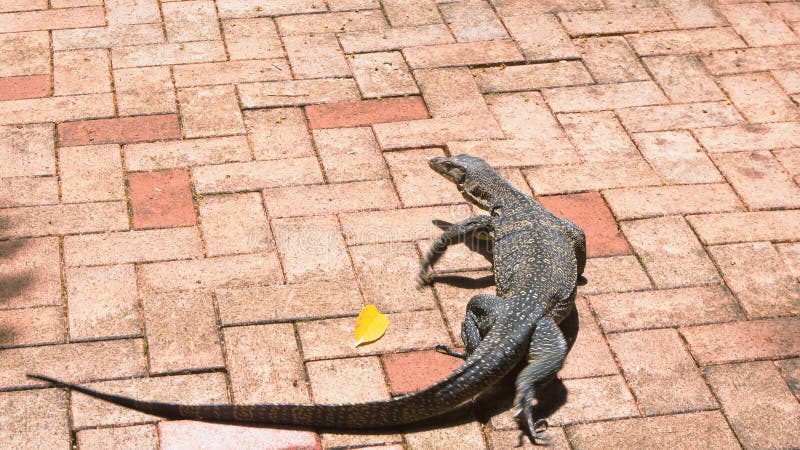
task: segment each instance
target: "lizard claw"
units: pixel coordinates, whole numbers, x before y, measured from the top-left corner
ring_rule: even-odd
[[[433,275],[426,271],[424,272],[420,272],[417,277],[417,283],[418,287],[431,286],[433,283]]]
[[[546,441],[550,440],[550,437],[542,433],[548,429],[548,422],[544,419],[533,420],[533,406],[532,401],[534,397],[534,391],[531,389],[523,393],[517,404],[518,405],[514,415],[520,423],[521,432],[519,438],[519,444],[521,447],[523,440],[523,436],[527,435],[530,441],[533,445],[537,445],[537,440]]]

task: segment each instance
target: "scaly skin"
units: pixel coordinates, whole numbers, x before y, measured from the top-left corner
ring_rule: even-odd
[[[550,214],[539,203],[516,190],[482,160],[462,155],[454,158],[434,158],[429,162],[432,168],[454,182],[469,201],[491,212],[491,216],[478,216],[467,234],[461,232],[464,222],[450,226],[425,260],[422,270],[423,276],[449,244],[460,242],[475,233],[491,240],[498,296],[476,296],[470,303],[462,334],[467,345],[464,364],[442,381],[421,391],[386,401],[333,405],[270,404],[246,405],[186,405],[158,402],[146,402],[102,392],[40,375],[29,376],[146,413],[169,418],[226,421],[347,430],[383,428],[416,423],[448,412],[470,400],[501,379],[527,357],[530,362],[517,378],[517,405],[525,420],[522,425],[532,440],[543,437],[535,431],[544,421],[533,421],[530,413],[535,386],[551,377],[560,368],[569,346],[556,325],[573,309],[576,280],[583,268],[583,235],[577,227]]]

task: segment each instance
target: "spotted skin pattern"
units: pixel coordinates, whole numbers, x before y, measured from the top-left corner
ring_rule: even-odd
[[[433,246],[422,265],[421,281],[429,280],[428,270],[448,246],[473,237],[488,240],[497,287],[497,296],[479,295],[470,301],[462,332],[466,346],[463,364],[445,379],[424,390],[389,400],[354,404],[318,405],[283,404],[234,405],[187,405],[159,402],[149,402],[102,392],[41,375],[29,376],[142,412],[167,418],[240,422],[347,430],[383,428],[416,423],[447,412],[470,400],[501,379],[524,360],[529,361],[516,380],[518,408],[522,427],[532,440],[546,438],[536,431],[544,422],[531,419],[531,404],[536,388],[553,377],[561,367],[574,336],[565,338],[557,325],[573,310],[577,280],[585,264],[585,239],[582,231],[572,223],[554,216],[533,199],[516,190],[483,160],[465,155],[449,158],[435,158],[429,161],[430,167],[452,181],[469,201],[490,212],[449,226]]]

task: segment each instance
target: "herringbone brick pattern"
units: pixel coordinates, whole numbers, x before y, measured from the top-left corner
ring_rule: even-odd
[[[0,0],[0,448],[319,448],[506,449],[516,444],[516,426],[509,412],[447,428],[388,435],[353,435],[163,421],[28,380],[24,372],[39,372],[138,397],[189,402],[335,402],[383,399],[424,387],[447,374],[457,362],[430,350],[438,343],[457,345],[465,303],[478,291],[443,284],[416,290],[413,275],[436,230],[431,219],[457,220],[475,213],[453,188],[426,167],[427,157],[466,152],[485,158],[520,188],[587,229],[589,243],[588,284],[580,288],[581,335],[560,375],[569,397],[550,418],[554,448],[800,448],[800,124],[800,3],[795,1],[679,0]],[[388,313],[393,323],[382,341],[355,349],[351,345],[355,314],[368,302]],[[437,267],[482,277],[486,262],[457,247]]]

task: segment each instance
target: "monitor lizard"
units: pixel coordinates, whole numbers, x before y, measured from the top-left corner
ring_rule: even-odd
[[[478,235],[490,240],[498,295],[479,294],[470,299],[461,333],[466,346],[465,353],[456,353],[441,345],[438,350],[463,358],[464,363],[443,380],[423,390],[388,400],[350,404],[321,404],[191,405],[139,400],[96,390],[41,375],[30,376],[135,410],[166,418],[255,423],[345,430],[376,429],[412,424],[446,413],[464,404],[501,379],[525,360],[527,364],[516,377],[515,406],[521,428],[535,444],[536,439],[547,439],[539,430],[548,426],[543,419],[532,420],[532,403],[537,387],[552,379],[563,363],[574,336],[565,338],[557,325],[573,310],[577,280],[585,266],[585,240],[583,232],[574,224],[551,214],[540,203],[517,190],[482,159],[465,155],[431,158],[429,166],[454,184],[468,201],[489,212],[448,226],[432,247],[422,264],[421,281],[429,281],[428,270],[444,252],[448,246]]]

